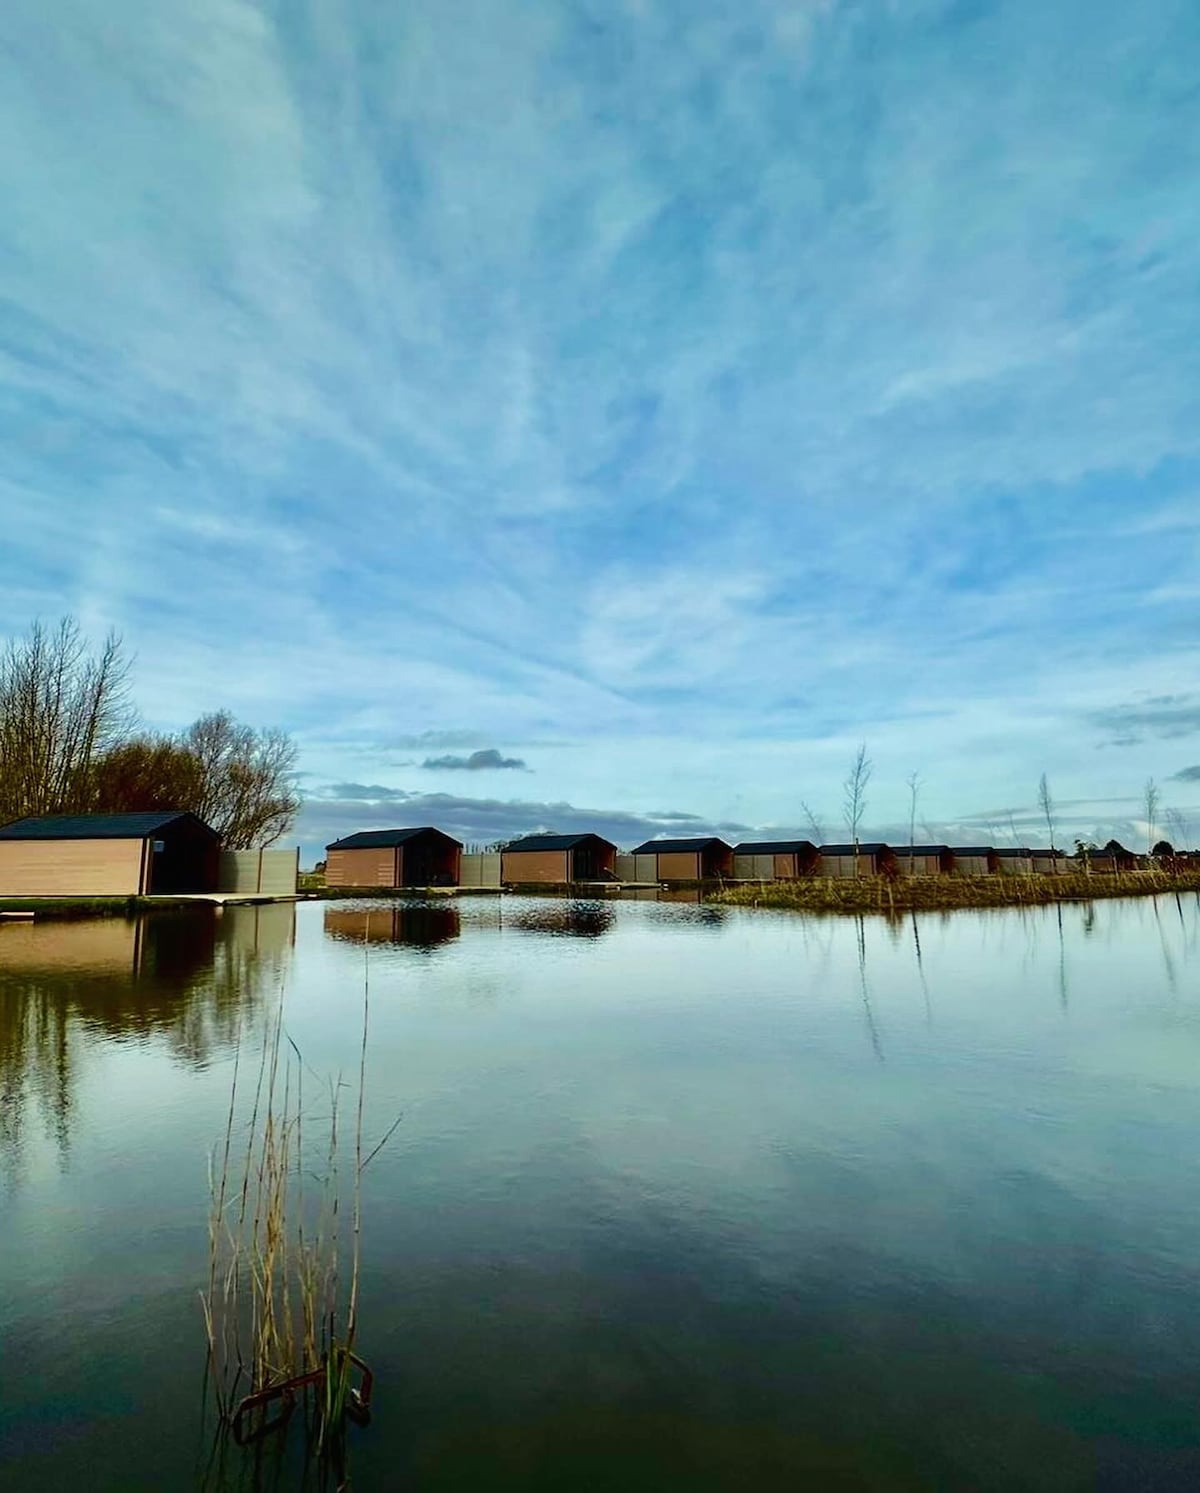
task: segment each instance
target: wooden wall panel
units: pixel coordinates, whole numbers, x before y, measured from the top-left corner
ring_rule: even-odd
[[[259,849],[255,850],[221,851],[219,863],[218,890],[223,893],[240,894],[290,895],[296,892],[299,849]]]
[[[568,879],[568,851],[516,851],[502,853],[502,878],[505,883],[565,883]]]
[[[391,887],[395,884],[396,852],[394,845],[367,849],[331,850],[327,853],[326,885],[330,887]]]
[[[121,840],[0,840],[0,896],[137,896],[142,890],[143,841],[139,839]]]

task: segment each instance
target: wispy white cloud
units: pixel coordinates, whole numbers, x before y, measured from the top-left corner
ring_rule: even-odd
[[[1099,729],[1194,680],[1200,308],[1192,291],[1200,108],[1190,85],[1200,48],[1187,0],[1123,6],[749,0],[738,8],[676,0],[566,0],[504,12],[477,0],[379,10],[352,0],[280,10],[227,0],[191,12],[134,0],[41,7],[19,0],[0,13],[0,189],[0,419],[9,435],[0,495],[0,633],[71,606],[94,628],[119,625],[136,649],[142,706],[155,724],[176,725],[217,703],[296,730],[315,778],[404,783],[405,758],[564,740],[537,768],[550,798],[647,806],[682,788],[696,813],[784,824],[798,796],[833,799],[843,757],[865,735],[877,756],[881,815],[912,764],[926,768],[944,817],[997,793],[1019,802],[1044,764],[1101,797],[1161,766],[1154,732]]]

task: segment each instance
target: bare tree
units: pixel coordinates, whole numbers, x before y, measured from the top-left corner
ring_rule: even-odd
[[[814,811],[805,801],[801,800],[801,807],[804,813],[808,827],[813,836],[815,845],[819,846],[823,843],[825,838],[822,824]]]
[[[1160,798],[1160,793],[1152,777],[1147,779],[1143,791],[1143,805],[1147,828],[1147,847],[1149,852],[1154,843],[1155,829]]]
[[[1174,841],[1174,849],[1179,850],[1187,850],[1191,837],[1191,829],[1189,820],[1179,808],[1168,808],[1165,812],[1165,819]]]
[[[866,742],[862,742],[857,752],[848,775],[843,784],[843,803],[845,819],[853,846],[856,876],[858,869],[859,828],[867,805],[866,790],[872,775],[873,765],[867,754]]]
[[[908,839],[909,847],[909,874],[912,875],[914,870],[914,850],[915,826],[917,814],[917,805],[921,782],[918,775],[915,771],[910,774],[906,780],[910,795],[910,831]]]
[[[133,718],[127,691],[128,666],[120,637],[111,631],[99,649],[93,652],[74,618],[64,617],[54,629],[36,621],[22,638],[10,641],[0,656],[0,822],[28,815],[77,812],[88,808],[91,769],[97,756],[120,739]]]
[[[1055,806],[1047,776],[1044,771],[1039,779],[1038,794],[1038,804],[1045,819],[1049,839],[1048,844],[1051,850],[1055,849],[1056,831]]]
[[[242,849],[271,844],[292,826],[301,801],[295,786],[296,748],[288,734],[277,730],[257,730],[236,721],[228,711],[221,711],[201,717],[184,734],[179,744],[194,756],[199,776],[199,789],[195,803],[185,805],[221,834],[226,849]]]

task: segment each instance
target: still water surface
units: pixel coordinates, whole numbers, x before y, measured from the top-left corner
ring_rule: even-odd
[[[404,1120],[366,1176],[362,1349],[378,1375],[375,1422],[351,1444],[356,1489],[1195,1489],[1200,1465],[1200,902],[1174,899],[860,923],[639,900],[591,903],[503,898],[411,907],[305,903],[96,923],[0,926],[0,1488],[117,1490],[201,1487],[206,1451],[200,1428],[208,1153],[221,1135],[237,1035],[252,1053],[282,992],[289,1034],[322,1073],[356,1070],[366,936],[372,998],[366,1129],[369,1138]],[[237,1456],[210,1487],[296,1487],[296,1469]]]

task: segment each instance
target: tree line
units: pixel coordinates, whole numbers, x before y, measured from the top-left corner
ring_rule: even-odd
[[[35,622],[22,637],[10,640],[0,654],[0,824],[35,815],[189,809],[220,834],[227,849],[244,849],[272,843],[291,828],[301,803],[295,784],[296,747],[286,732],[247,726],[225,710],[208,713],[177,734],[152,733],[141,725],[130,695],[131,665],[120,636],[111,632],[98,647],[91,644],[74,618],[65,616],[56,626]]]

